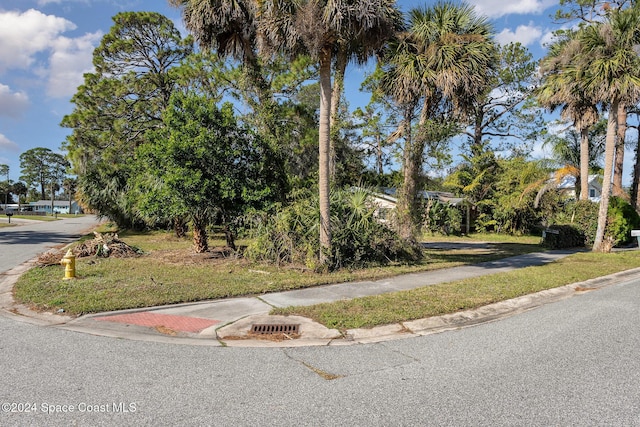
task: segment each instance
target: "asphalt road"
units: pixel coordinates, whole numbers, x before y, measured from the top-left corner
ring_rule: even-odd
[[[191,346],[113,339],[40,326],[0,317],[0,426],[132,425],[291,426],[629,426],[640,425],[640,309],[640,281],[628,281],[573,297],[495,322],[434,335],[365,345],[291,348],[243,348]]]
[[[73,241],[98,224],[96,217],[92,215],[83,215],[78,217],[62,219],[57,221],[26,221],[18,219],[12,219],[13,227],[0,227],[0,274],[30,259],[47,250]],[[8,222],[6,216],[1,218],[2,222]]]

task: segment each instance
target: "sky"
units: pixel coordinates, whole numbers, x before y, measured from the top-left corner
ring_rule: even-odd
[[[37,147],[45,147],[61,154],[60,146],[71,130],[60,127],[61,120],[74,109],[70,100],[83,80],[83,73],[92,72],[92,52],[113,24],[111,17],[122,11],[153,11],[161,13],[173,21],[177,27],[186,34],[179,10],[170,6],[166,0],[0,0],[0,164],[10,165],[9,177],[13,182],[20,178],[19,156],[26,150]],[[558,8],[558,0],[474,0],[468,2],[479,14],[488,17],[495,28],[497,40],[501,43],[517,41],[526,46],[537,60],[545,55],[544,45],[551,40],[551,32],[560,27],[550,18]],[[355,82],[352,90],[358,92],[359,82],[368,69],[352,65],[347,71],[347,88],[350,81]],[[404,10],[433,5],[435,0],[400,0],[396,3]],[[347,96],[352,108],[367,104],[367,94],[354,93]]]

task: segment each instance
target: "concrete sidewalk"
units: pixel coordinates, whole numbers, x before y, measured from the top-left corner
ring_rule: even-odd
[[[0,283],[0,305],[3,314],[18,319],[69,330],[111,337],[195,345],[242,346],[285,346],[340,345],[381,341],[431,333],[467,326],[513,314],[584,291],[613,283],[622,278],[640,276],[640,268],[583,283],[570,285],[468,311],[442,316],[369,329],[350,330],[343,334],[301,317],[268,316],[271,308],[310,305],[406,290],[473,277],[505,272],[524,267],[540,265],[558,260],[577,251],[564,250],[527,254],[479,264],[404,275],[377,281],[352,282],[269,294],[253,297],[236,298],[96,314],[73,318],[60,314],[37,313],[14,303],[11,296],[11,289],[20,273],[30,266],[26,265],[7,273]],[[274,335],[257,336],[250,333],[254,325],[266,325],[267,329],[291,331],[275,335],[281,339],[273,339]]]

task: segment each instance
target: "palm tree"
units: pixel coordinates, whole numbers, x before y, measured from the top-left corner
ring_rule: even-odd
[[[604,244],[604,238],[612,181],[613,167],[616,145],[619,106],[623,103],[630,105],[637,103],[640,98],[640,59],[636,50],[640,42],[640,8],[635,5],[627,9],[611,11],[603,22],[587,26],[579,32],[578,37],[581,46],[578,63],[587,92],[597,100],[607,104],[608,108],[608,119],[605,150],[604,176],[597,228],[593,251],[607,251],[611,248]]]
[[[497,50],[492,38],[492,28],[485,18],[477,16],[470,5],[444,2],[429,8],[418,8],[410,11],[409,31],[397,39],[390,52],[389,65],[385,88],[404,112],[404,118],[397,133],[404,138],[403,169],[404,180],[398,203],[398,219],[399,231],[404,238],[412,239],[415,232],[417,205],[418,179],[421,172],[426,144],[447,139],[455,132],[455,128],[443,113],[443,109],[452,111],[458,118],[463,117],[476,98],[485,91],[497,57]],[[412,120],[419,114],[418,131],[414,138],[411,134]],[[420,104],[420,112],[415,111]]]
[[[9,177],[9,171],[10,169],[8,165],[4,164],[0,164],[0,175],[6,175],[6,180],[5,201],[5,207],[4,205],[5,210],[8,203],[8,198],[10,182]]]
[[[21,202],[21,196],[25,198],[28,193],[28,188],[23,182],[19,181],[15,182],[12,186],[12,192],[17,196],[18,202],[18,212],[20,212]]]
[[[579,80],[580,69],[574,65],[576,58],[580,51],[580,42],[575,38],[576,34],[572,32],[558,33],[559,39],[550,46],[549,54],[543,60],[540,68],[543,75],[543,82],[536,90],[538,102],[553,111],[559,108],[563,119],[572,121],[577,131],[580,135],[580,160],[579,164],[580,178],[579,188],[586,191],[580,191],[579,198],[583,200],[588,200],[588,192],[589,158],[589,129],[598,121],[599,117],[597,102],[586,94],[583,80]]]
[[[71,214],[72,212],[72,203],[74,194],[76,190],[77,184],[77,179],[69,177],[65,177],[63,181],[62,185],[65,190],[67,191],[69,205],[68,213]]]
[[[319,65],[320,101],[319,128],[319,174],[321,263],[325,264],[331,251],[331,230],[329,208],[330,172],[330,149],[331,66],[339,47],[359,46],[357,50],[346,50],[346,57],[363,62],[379,49],[400,25],[401,15],[392,0],[383,0],[367,2],[352,0],[331,1],[323,0],[267,2],[244,0],[233,1],[189,0],[169,0],[173,5],[183,6],[183,16],[186,25],[203,47],[214,48],[222,55],[232,55],[246,64],[256,64],[260,57],[266,59],[277,52],[294,58],[303,55],[310,55]]]

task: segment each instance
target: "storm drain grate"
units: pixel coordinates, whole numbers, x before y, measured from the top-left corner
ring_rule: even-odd
[[[251,333],[256,334],[299,334],[299,324],[254,324],[251,329]]]

